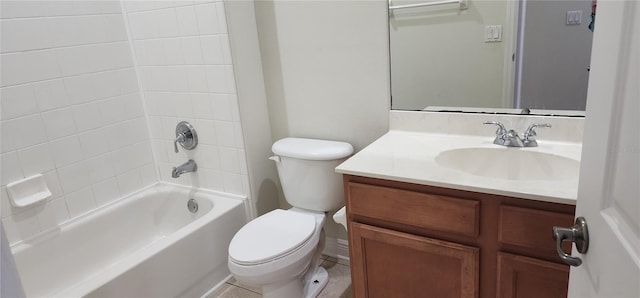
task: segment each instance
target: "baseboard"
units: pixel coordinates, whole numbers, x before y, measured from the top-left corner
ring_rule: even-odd
[[[326,237],[325,247],[323,251],[323,254],[328,256],[333,257],[345,262],[348,264],[349,260],[349,250],[348,246],[349,246],[347,239],[342,239],[330,237]]]

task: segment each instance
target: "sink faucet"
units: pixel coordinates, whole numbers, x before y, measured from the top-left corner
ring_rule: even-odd
[[[536,140],[535,137],[537,135],[535,129],[537,127],[546,127],[550,128],[552,126],[549,124],[544,123],[546,124],[531,124],[524,133],[523,138],[523,143],[524,147],[537,147],[538,145]]]
[[[522,138],[519,135],[514,129],[507,130],[502,123],[494,121],[488,121],[483,124],[491,124],[499,126],[496,132],[496,137],[493,142],[494,144],[499,145],[510,147],[536,147],[538,146],[537,142],[535,138],[536,134],[535,129],[537,127],[551,127],[551,124],[531,124],[527,129],[524,134]]]
[[[185,163],[177,167],[173,167],[172,173],[172,177],[174,178],[178,178],[179,177],[183,174],[189,172],[196,172],[197,170],[197,165],[194,160],[190,159]]]

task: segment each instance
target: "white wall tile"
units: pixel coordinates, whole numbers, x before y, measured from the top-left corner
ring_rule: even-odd
[[[104,30],[102,29],[104,16],[80,16],[74,18],[77,26],[78,41],[80,41],[84,44],[88,44],[99,43],[109,41],[106,35]]]
[[[127,34],[124,21],[123,15],[119,13],[112,15],[106,15],[102,16],[103,28],[102,28],[105,39],[105,41],[124,41],[128,40]],[[115,3],[119,5],[118,1],[100,1],[103,2],[111,2]]]
[[[81,160],[84,159],[84,156],[81,145],[79,141],[78,136],[75,135],[55,140],[50,143],[50,147],[53,158],[55,163],[57,167],[62,167]]]
[[[187,93],[173,93],[173,99],[174,103],[173,104],[174,108],[173,115],[182,118],[193,118],[194,114],[191,97],[191,94]]]
[[[188,66],[185,68],[188,82],[188,90],[192,92],[208,92],[208,85],[205,68],[204,66]]]
[[[85,157],[92,157],[103,154],[109,152],[109,142],[107,138],[107,128],[100,128],[87,131],[78,135],[79,140]]]
[[[67,197],[71,193],[77,191],[90,185],[90,170],[89,165],[87,161],[81,161],[64,167],[58,168],[58,175],[61,187]]]
[[[71,216],[75,216],[95,208],[94,189],[100,196],[100,202],[120,197],[117,176],[137,175],[136,183],[127,184],[127,191],[153,183],[156,177],[138,81],[119,1],[91,1],[87,2],[67,1],[3,1],[0,13],[3,18],[0,37],[1,91],[0,119],[2,182],[2,217],[5,222],[10,221],[8,230],[13,242],[29,237],[42,229],[53,227]],[[42,171],[48,186],[52,192],[52,199],[46,204],[36,206],[27,212],[10,207],[4,186],[7,180],[15,180]],[[150,12],[152,23],[150,27],[158,37],[166,37],[178,31],[173,1],[152,1],[152,6],[159,10]],[[181,65],[184,56],[179,38],[173,38],[162,50],[162,61]],[[185,70],[179,70],[176,75],[167,70],[170,88],[186,91],[189,87]],[[112,150],[127,148],[127,163],[120,168],[121,172],[116,172],[112,158]],[[181,76],[182,84],[171,83],[177,76]],[[118,128],[125,132],[118,135]]]
[[[222,172],[214,170],[204,168],[202,169],[198,169],[198,176],[199,182],[202,187],[218,191],[225,191],[224,184],[224,175]]]
[[[118,185],[117,180],[115,177],[108,179],[95,184],[92,187],[93,192],[95,197],[95,201],[98,206],[104,205],[113,201],[120,198],[120,191]]]
[[[194,117],[200,119],[212,119],[213,117],[211,98],[210,94],[206,93],[195,93],[191,95],[192,105],[193,107]]]
[[[38,145],[19,150],[18,155],[24,176],[27,177],[37,174],[41,174],[51,170],[55,169],[55,164],[52,157],[49,147],[49,143],[45,143]]]
[[[232,103],[231,96],[226,94],[213,94],[211,97],[211,103],[213,115],[212,119],[226,121],[230,121],[234,120],[232,116],[232,109],[231,107]]]
[[[160,39],[161,42],[162,58],[160,65],[180,65],[184,63],[183,58],[181,54],[183,51],[180,39],[176,38],[168,38],[164,39]]]
[[[11,214],[16,213],[13,206],[11,205],[9,197],[6,188],[4,186],[0,188],[0,218],[4,218],[11,215]]]
[[[110,155],[105,154],[86,160],[89,178],[91,183],[97,183],[101,181],[105,180],[109,178],[115,177],[116,173]]]
[[[137,93],[110,98],[100,102],[100,109],[104,123],[108,125],[120,122],[126,120],[134,119],[144,115],[142,101],[138,93]]]
[[[63,192],[60,184],[57,170],[52,170],[45,173],[43,173],[44,178],[47,185],[52,194],[52,198],[57,198],[62,196]]]
[[[197,119],[192,123],[197,130],[198,135],[199,143],[210,145],[217,145],[217,140],[215,128],[215,122],[212,120]]]
[[[225,68],[222,66],[210,66],[206,66],[206,71],[208,86],[210,92],[219,93],[227,93],[227,76]]]
[[[232,58],[228,35],[224,34],[225,35],[220,35],[221,46],[222,50],[222,54],[224,59],[224,63],[228,65],[232,65]]]
[[[0,177],[2,185],[16,181],[24,178],[18,156],[16,152],[8,152],[0,155],[0,169],[1,167]]]
[[[219,25],[216,6],[215,3],[210,3],[206,4],[200,5],[195,6],[197,18],[199,33],[204,35],[205,34],[216,34],[221,32]]]
[[[216,3],[215,1],[216,13],[217,17],[216,17],[218,24],[219,32],[223,32],[225,33],[228,31],[226,21],[225,10],[223,1],[217,1]]]
[[[45,111],[65,107],[70,104],[64,82],[62,79],[53,79],[55,80],[42,81],[29,85],[32,86],[36,101],[40,111]]]
[[[0,63],[2,66],[0,73],[3,79],[0,83],[1,86],[8,86],[56,78],[60,77],[61,73],[55,55],[54,50],[41,50],[37,51],[22,52],[6,54],[0,54]]]
[[[71,135],[76,132],[76,128],[72,108],[64,108],[60,109],[42,113],[41,116],[48,139],[52,140]]]
[[[235,133],[234,126],[232,122],[220,121],[215,121],[215,127],[217,139],[217,144],[220,146],[230,147],[233,148],[237,148],[236,138]]]
[[[219,147],[220,161],[220,165],[222,170],[229,173],[238,174],[240,173],[239,166],[239,162],[238,151],[233,148]]]
[[[90,60],[91,51],[95,48],[90,45],[86,46],[80,46],[60,48],[55,50],[56,56],[60,65],[62,76],[70,76],[88,73],[98,71],[98,69],[94,69],[91,62],[94,58],[92,56]]]
[[[103,125],[102,114],[100,110],[100,106],[99,102],[94,101],[84,104],[72,106],[73,118],[75,122],[77,131],[81,132],[98,128]]]
[[[47,48],[51,46],[53,42],[49,27],[50,20],[44,19],[9,19],[0,21],[1,37],[1,52],[4,53],[24,51]]]
[[[138,170],[133,170],[122,174],[117,177],[118,186],[123,196],[125,196],[143,187],[142,180],[140,174]]]
[[[89,186],[78,191],[69,194],[65,196],[70,218],[74,218],[96,208],[96,204],[92,190]]]
[[[185,6],[181,7],[178,7],[175,9],[177,21],[178,22],[179,34],[182,36],[190,36],[198,34],[198,26],[196,14],[193,6]]]
[[[35,113],[39,111],[33,90],[30,85],[20,85],[18,86],[0,88],[0,106],[2,119],[7,120]]]
[[[194,159],[198,164],[199,167],[213,169],[221,169],[221,163],[220,158],[217,147],[212,145],[199,144],[198,148],[195,149]]]
[[[209,36],[204,36],[200,37],[200,41],[202,46],[202,52],[204,63],[210,65],[221,65],[226,63],[226,60],[222,50],[222,45],[220,36],[216,35],[211,35]]]
[[[180,38],[182,52],[181,55],[185,64],[190,65],[200,65],[204,63],[203,54],[204,49],[200,39],[197,35],[193,37]]]
[[[46,141],[47,137],[45,131],[45,127],[39,114],[32,114],[32,115],[12,120],[13,125],[10,131],[6,132],[13,134],[16,149],[19,149],[35,145]]]
[[[224,186],[225,192],[231,193],[234,194],[243,194],[242,176],[238,174],[229,173],[225,173],[224,176]]]

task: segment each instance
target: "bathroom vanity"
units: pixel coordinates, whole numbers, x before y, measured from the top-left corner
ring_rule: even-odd
[[[569,266],[562,263],[557,254],[551,232],[552,226],[572,226],[575,206],[458,190],[356,176],[344,175],[354,297],[566,297],[569,274]],[[571,251],[568,245],[564,251]]]
[[[570,269],[558,256],[552,233],[552,226],[573,226],[581,145],[575,143],[541,141],[540,148],[529,149],[500,147],[492,144],[492,136],[454,135],[392,130],[338,167],[336,171],[343,174],[346,204],[351,268],[354,297],[566,297]],[[545,164],[547,156],[542,155],[526,160],[531,151],[549,155],[548,159],[565,158],[577,161],[575,169],[557,169],[551,164]],[[442,156],[461,149],[467,150],[461,162],[468,168],[442,161]],[[487,150],[504,150],[505,159],[486,155]],[[510,154],[523,157],[526,162],[521,164],[509,159]],[[568,252],[572,249],[567,242],[563,249]],[[531,173],[539,165],[543,172]],[[568,171],[558,176],[558,171]],[[544,171],[554,172],[545,176]]]

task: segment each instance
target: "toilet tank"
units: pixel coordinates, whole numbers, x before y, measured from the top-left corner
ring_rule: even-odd
[[[272,150],[275,155],[272,159],[276,161],[277,169],[286,201],[293,206],[303,209],[324,212],[334,210],[344,205],[344,199],[342,175],[335,172],[335,168],[353,153],[353,148],[349,143],[334,141],[300,138],[287,138],[276,141],[272,146]]]

